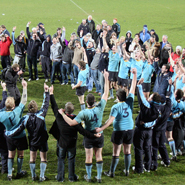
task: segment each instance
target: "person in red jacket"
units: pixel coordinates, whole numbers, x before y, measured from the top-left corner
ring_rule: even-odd
[[[1,35],[0,50],[1,60],[1,64],[4,70],[5,67],[6,69],[6,67],[11,65],[10,62],[10,45],[12,44],[12,40],[10,38],[6,33],[5,35]]]
[[[180,57],[182,53],[182,47],[181,46],[177,46],[176,49],[176,51],[171,53],[171,55],[172,59],[175,61],[175,65],[177,60],[179,57],[180,59]],[[170,71],[173,72],[173,69],[171,65],[170,67]],[[168,62],[170,63],[170,58],[169,56]],[[170,52],[171,52],[171,51],[170,50]]]

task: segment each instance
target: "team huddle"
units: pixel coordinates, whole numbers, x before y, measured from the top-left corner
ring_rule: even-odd
[[[29,164],[33,182],[38,179],[35,171],[36,165],[37,150],[40,150],[40,174],[39,181],[46,181],[45,171],[47,166],[48,136],[45,120],[50,102],[56,120],[49,131],[57,140],[58,172],[56,179],[60,182],[64,182],[65,174],[65,161],[66,155],[68,160],[68,177],[71,182],[77,181],[79,177],[75,172],[76,145],[78,132],[84,136],[83,144],[86,156],[85,163],[86,173],[83,177],[87,182],[91,182],[93,152],[95,153],[97,173],[96,179],[98,183],[102,182],[103,161],[102,150],[104,143],[104,137],[103,130],[113,123],[113,130],[111,138],[113,145],[113,152],[110,167],[103,175],[114,178],[122,146],[124,155],[124,174],[128,177],[131,164],[131,147],[133,142],[135,160],[135,164],[132,168],[135,173],[156,171],[158,166],[157,160],[161,158],[161,164],[168,168],[171,160],[177,161],[177,155],[182,155],[185,149],[185,127],[184,120],[185,104],[184,100],[185,84],[185,49],[178,45],[174,52],[172,44],[168,42],[167,34],[162,36],[162,42],[159,42],[159,38],[154,29],[148,30],[147,25],[143,25],[143,30],[135,34],[133,39],[131,30],[126,32],[126,37],[121,36],[121,27],[114,17],[112,27],[104,19],[101,25],[95,25],[91,15],[87,19],[83,19],[76,33],[71,33],[70,40],[66,40],[66,28],[58,28],[53,37],[46,35],[44,24],[40,23],[30,31],[29,26],[31,22],[27,23],[26,30],[27,38],[22,30],[19,36],[15,38],[16,27],[13,27],[12,38],[4,25],[0,26],[0,48],[1,62],[3,70],[1,75],[5,83],[0,82],[3,89],[0,107],[0,150],[2,162],[2,168],[1,173],[8,173],[8,180],[12,180],[12,174],[15,154],[17,149],[17,173],[16,178],[21,178],[28,173],[22,169],[24,154],[24,150],[30,148],[30,159]],[[55,78],[58,78],[61,85],[67,85],[70,81],[72,89],[76,90],[81,109],[78,115],[74,115],[74,106],[72,102],[67,102],[64,109],[58,107],[54,94],[54,88]],[[37,65],[40,61],[45,80],[43,104],[40,109],[35,101],[30,101],[28,105],[28,113],[23,117],[23,111],[27,102],[27,83],[29,88],[32,80],[39,80]],[[103,114],[108,100],[114,99],[115,104],[111,108],[108,120],[102,125]],[[133,121],[133,107],[135,94],[137,97],[140,110],[137,117]],[[93,90],[95,84],[96,93],[100,96],[100,101],[96,103],[94,95],[90,93],[84,99],[84,94]],[[13,42],[15,55],[12,66],[10,58],[10,46]],[[29,73],[28,83],[24,80],[24,75],[26,63],[26,57]],[[16,84],[18,80],[22,80],[23,91],[22,96]],[[165,143],[169,144],[173,157],[170,160]],[[28,140],[27,140],[25,128],[28,132]],[[50,80],[51,86],[45,85]],[[32,65],[34,69],[34,76],[32,70]]]

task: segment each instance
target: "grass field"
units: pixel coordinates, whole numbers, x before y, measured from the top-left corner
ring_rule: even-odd
[[[185,26],[183,22],[185,18],[184,12],[185,4],[183,0],[176,1],[170,0],[157,0],[153,1],[149,0],[142,0],[138,1],[134,0],[127,1],[123,0],[122,1],[98,0],[91,1],[83,0],[73,0],[77,4],[89,14],[91,14],[99,23],[103,19],[107,20],[109,24],[112,24],[112,20],[115,16],[121,25],[121,35],[124,35],[129,29],[134,34],[142,30],[143,25],[147,24],[149,29],[155,29],[160,41],[163,34],[167,35],[174,48],[178,45],[185,46],[184,41],[184,30]],[[69,0],[68,1],[60,0],[49,1],[35,0],[30,1],[16,0],[17,1],[9,0],[10,1],[1,0],[0,20],[0,24],[5,24],[10,33],[11,33],[13,26],[17,26],[16,35],[22,30],[26,30],[26,25],[28,21],[32,21],[30,28],[36,26],[39,22],[43,22],[47,33],[53,35],[56,31],[57,27],[66,27],[67,35],[66,39],[69,39],[70,34],[75,31],[83,18],[87,18],[86,14]],[[114,179],[103,176],[102,179],[102,184],[184,184],[185,164],[185,156],[178,157],[179,162],[171,162],[171,166],[169,168],[165,168],[160,165],[157,172],[146,173],[141,175],[135,174],[130,169],[130,176],[126,178],[123,174],[124,165],[123,154],[121,154],[119,163],[116,170],[116,175]],[[75,113],[78,114],[80,107],[75,91],[71,90],[70,85],[66,86],[60,86],[58,82],[54,86],[55,97],[58,103],[59,107],[64,107],[65,103],[69,101],[73,102],[75,105]],[[46,175],[50,180],[41,184],[61,184],[54,179],[57,172],[56,141],[51,135],[48,141],[49,145],[48,158],[48,164],[46,172]],[[28,82],[28,102],[33,99],[41,106],[43,95],[43,88],[44,78],[39,65],[38,67],[40,80]],[[76,166],[76,174],[80,176],[80,180],[74,184],[86,184],[87,182],[83,179],[83,175],[86,174],[84,161],[85,159],[85,153],[82,144],[82,136],[79,135],[77,147]],[[29,166],[29,151],[27,150],[24,157],[23,169],[28,171],[28,176],[19,180],[14,180],[11,182],[6,181],[6,175],[0,175],[0,184],[36,184],[39,182],[32,182]],[[108,170],[111,162],[112,146],[110,139],[112,131],[112,125],[104,131],[105,139],[105,145],[103,150],[104,170]],[[50,107],[46,119],[47,129],[49,130],[54,120],[54,116]],[[104,112],[103,123],[105,122],[109,115],[111,106],[114,104],[112,99],[107,104]],[[136,119],[138,108],[137,101],[135,100],[133,118]],[[96,171],[95,158],[94,160],[93,165],[92,177],[96,176]],[[39,175],[39,170],[40,162],[38,157],[36,164],[37,164],[37,175]],[[66,167],[66,181],[62,184],[71,184],[67,179],[67,165]],[[134,153],[132,148],[132,167],[134,164]],[[11,46],[11,55],[14,56],[13,51],[13,46]],[[28,80],[28,69],[25,76]],[[22,92],[22,88],[19,83],[18,85]],[[27,106],[24,112],[25,114],[27,111]],[[16,170],[16,161],[14,164]],[[98,101],[98,96],[95,97]]]

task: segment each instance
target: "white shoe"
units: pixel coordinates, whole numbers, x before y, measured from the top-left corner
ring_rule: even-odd
[[[167,165],[162,161],[161,160],[161,165],[163,165],[165,167],[169,167],[170,165],[171,164]]]
[[[40,78],[36,78],[36,81],[40,80],[38,79]]]
[[[31,81],[31,77],[30,79],[29,77],[28,82]]]
[[[72,88],[75,86],[73,82],[71,85]]]
[[[61,83],[61,85],[65,85],[65,83]]]
[[[45,82],[48,82],[48,79],[45,79]]]
[[[110,96],[109,95],[108,100],[113,99],[115,98]]]
[[[123,171],[125,174],[125,176],[129,176],[129,172],[128,170],[127,172],[125,168]]]
[[[65,85],[68,85],[68,83],[65,83]]]

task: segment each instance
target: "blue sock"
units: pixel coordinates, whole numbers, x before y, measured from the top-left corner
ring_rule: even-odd
[[[97,179],[101,179],[102,172],[103,168],[103,161],[98,161],[100,162],[96,162],[97,172]]]
[[[112,156],[112,160],[110,169],[111,173],[114,173],[116,169],[117,165],[119,161],[119,156]]]
[[[183,140],[183,148],[185,151],[185,140]]]
[[[109,89],[110,97],[113,97],[113,89],[111,89],[113,88]]]
[[[85,163],[87,175],[88,175],[88,179],[91,179],[91,175],[92,167],[92,163]]]
[[[175,143],[173,139],[172,141],[169,141],[169,145],[172,151],[173,155],[173,156],[177,156],[176,155]]]
[[[126,172],[128,172],[130,167],[131,161],[131,154],[125,154],[124,157],[125,168]]]
[[[17,160],[17,173],[21,173],[22,169],[23,159],[23,157],[18,157]]]
[[[8,176],[12,176],[12,171],[14,160],[14,158],[8,158]]]
[[[85,108],[85,103],[80,105],[81,106],[81,110],[84,110]]]
[[[35,162],[30,162],[30,168],[32,177],[36,177],[35,168],[36,165]]]
[[[47,162],[45,161],[42,162],[41,160],[40,167],[40,177],[44,178],[45,176],[45,171],[47,166]]]

